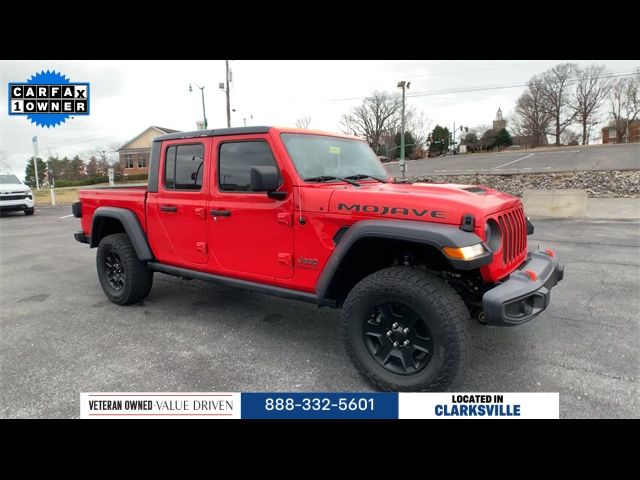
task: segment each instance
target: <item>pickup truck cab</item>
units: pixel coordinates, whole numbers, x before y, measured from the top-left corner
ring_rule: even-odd
[[[563,267],[553,251],[527,252],[527,236],[534,228],[525,216],[520,199],[482,186],[394,182],[367,143],[355,137],[316,131],[267,127],[245,127],[170,134],[154,139],[147,187],[82,189],[72,212],[81,219],[82,231],[75,234],[75,239],[97,249],[97,272],[102,288],[110,301],[123,305],[142,301],[151,291],[154,272],[221,283],[342,309],[344,334],[350,357],[365,376],[379,388],[395,390],[443,390],[450,384],[461,364],[465,350],[464,327],[472,317],[488,325],[513,326],[533,319],[548,306],[551,288],[563,277]]]

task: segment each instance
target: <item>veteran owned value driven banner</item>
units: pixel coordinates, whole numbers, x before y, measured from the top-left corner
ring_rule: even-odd
[[[459,419],[559,419],[559,393],[356,393],[352,392],[334,393],[279,393],[165,392],[119,392],[115,393],[97,392],[93,393],[81,393],[80,406],[80,417],[84,419],[125,418],[188,418],[211,419]]]

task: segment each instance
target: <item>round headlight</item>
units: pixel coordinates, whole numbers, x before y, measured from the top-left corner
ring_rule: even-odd
[[[486,243],[491,251],[494,252],[498,250],[501,244],[502,238],[500,227],[496,221],[490,218],[485,225],[485,229]]]

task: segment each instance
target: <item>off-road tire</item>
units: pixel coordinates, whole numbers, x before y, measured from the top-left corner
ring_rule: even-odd
[[[362,372],[367,379],[382,390],[399,391],[443,391],[449,386],[463,364],[465,353],[465,327],[470,321],[468,311],[459,295],[442,278],[418,268],[410,267],[390,267],[372,274],[362,280],[352,289],[343,305],[343,332],[347,350],[356,367]],[[386,302],[399,302],[413,310],[431,333],[433,345],[430,361],[421,370],[411,374],[399,374],[388,370],[373,356],[364,339],[363,330],[368,319],[379,304]]]
[[[35,211],[35,208],[30,208],[32,209],[28,209],[24,210],[24,214],[28,216],[29,215],[33,215]]]
[[[138,260],[135,250],[125,232],[106,236],[99,243],[96,260],[98,277],[103,290],[109,300],[120,305],[127,305],[139,302],[149,295],[153,282],[153,271],[147,269],[146,264]],[[110,252],[114,252],[120,262],[123,271],[121,275],[123,286],[118,289],[114,288],[107,277],[108,268],[105,262]]]

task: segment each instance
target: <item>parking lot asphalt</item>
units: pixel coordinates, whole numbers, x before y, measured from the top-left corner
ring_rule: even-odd
[[[407,176],[412,177],[427,175],[466,175],[476,173],[495,174],[540,173],[597,170],[617,170],[640,169],[640,143],[633,144],[614,144],[517,150],[509,150],[498,153],[480,153],[455,155],[411,161],[407,161]],[[396,163],[387,164],[388,172],[395,177],[401,176],[400,166]]]
[[[0,418],[79,418],[79,392],[156,391],[366,391],[371,389],[350,363],[342,343],[339,312],[306,304],[222,286],[156,274],[153,290],[143,304],[127,307],[114,305],[105,298],[96,276],[95,251],[73,240],[72,234],[79,229],[79,220],[69,216],[70,207],[39,208],[33,218],[14,213],[0,219]],[[450,391],[503,392],[560,392],[560,417],[599,418],[640,417],[639,373],[640,369],[640,222],[632,221],[538,220],[529,247],[554,248],[566,266],[565,279],[553,290],[550,308],[530,323],[514,328],[489,328],[474,324],[469,325],[470,354],[465,368],[452,385]]]

